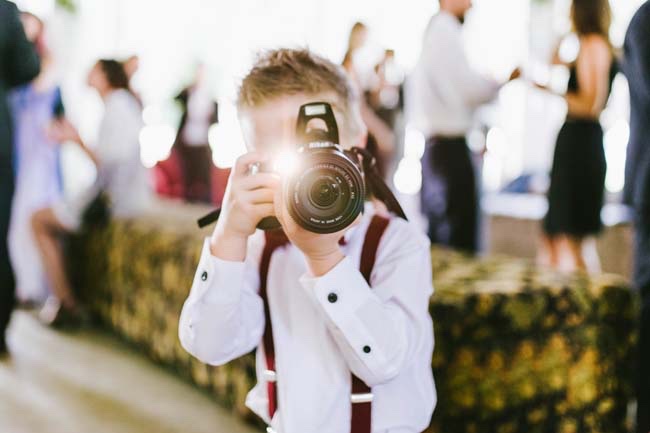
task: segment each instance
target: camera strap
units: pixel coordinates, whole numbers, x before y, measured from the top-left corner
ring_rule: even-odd
[[[361,158],[366,185],[366,189],[376,198],[385,204],[388,211],[393,213],[404,220],[408,220],[399,202],[378,171],[376,159],[368,150],[357,147],[353,147],[352,152]]]

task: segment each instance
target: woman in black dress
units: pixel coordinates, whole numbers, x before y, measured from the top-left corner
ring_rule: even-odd
[[[606,105],[617,68],[608,34],[611,20],[611,13],[608,0],[573,0],[571,14],[574,30],[580,40],[580,49],[576,62],[570,65],[570,78],[565,98],[568,108],[567,118],[558,135],[551,174],[551,181],[548,196],[549,209],[543,223],[544,235],[543,243],[551,265],[566,270],[598,270],[599,266],[594,246],[591,256],[595,258],[588,266],[585,257],[586,241],[602,229],[600,214],[603,203],[606,163],[603,145],[603,131],[598,119]]]

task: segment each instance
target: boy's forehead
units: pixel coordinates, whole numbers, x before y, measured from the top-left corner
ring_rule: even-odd
[[[240,119],[247,147],[261,150],[280,145],[291,145],[295,139],[295,129],[300,107],[306,103],[322,101],[335,104],[334,98],[327,94],[310,95],[304,94],[297,94],[270,100],[257,107],[247,107],[240,111]]]

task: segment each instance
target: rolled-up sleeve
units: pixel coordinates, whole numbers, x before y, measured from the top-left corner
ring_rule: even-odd
[[[255,263],[249,259],[245,262],[235,262],[222,260],[211,255],[209,239],[205,239],[199,263],[188,298],[185,302],[181,313],[179,327],[179,338],[184,349],[203,362],[214,365],[222,365],[253,350],[259,344],[264,328],[264,312],[262,300],[258,294],[259,279]]]
[[[428,240],[419,237],[415,239],[403,239],[397,234],[387,240],[375,265],[371,278],[372,289],[367,283],[355,264],[350,258],[346,258],[324,276],[316,278],[304,274],[300,281],[307,290],[311,290],[321,308],[331,334],[337,343],[351,371],[370,386],[386,382],[398,375],[410,359],[422,346],[431,343],[423,340],[430,338],[431,320],[428,311],[428,302],[433,290],[431,278],[431,264]]]

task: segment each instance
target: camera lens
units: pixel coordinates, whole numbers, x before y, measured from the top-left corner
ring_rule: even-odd
[[[336,180],[329,176],[322,176],[313,183],[309,197],[310,201],[316,206],[322,208],[327,208],[333,205],[340,196],[340,189]]]
[[[352,223],[363,209],[365,193],[364,183],[362,174],[355,162],[335,146],[310,149],[301,154],[301,167],[306,167],[288,180],[285,186],[285,198],[291,217],[302,227],[315,233],[332,233],[343,229]]]

